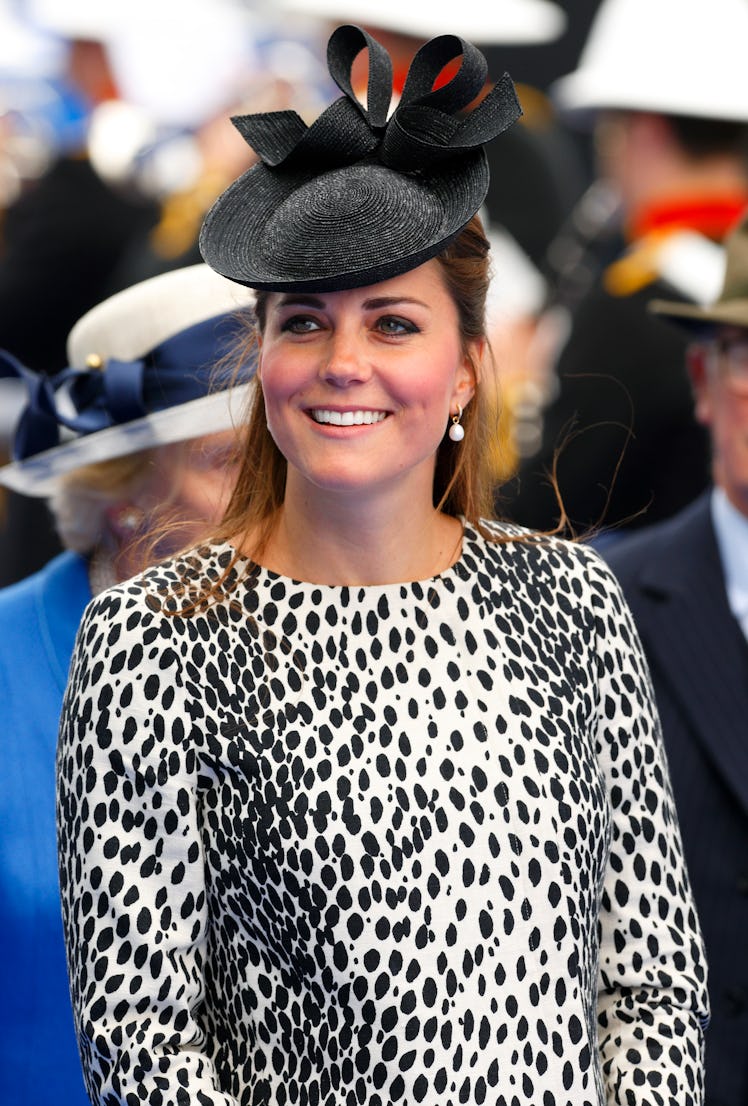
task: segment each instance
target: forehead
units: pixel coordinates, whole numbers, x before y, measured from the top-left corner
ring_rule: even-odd
[[[436,260],[431,260],[408,272],[384,281],[358,288],[335,291],[311,292],[272,292],[268,294],[268,306],[272,308],[298,305],[339,310],[358,310],[375,309],[400,302],[412,302],[427,309],[442,311],[448,304],[453,302],[444,279],[441,266]]]

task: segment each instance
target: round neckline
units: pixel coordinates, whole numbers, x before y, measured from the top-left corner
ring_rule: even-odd
[[[451,565],[435,575],[414,580],[396,581],[380,584],[333,584],[312,582],[285,575],[260,564],[241,552],[229,540],[209,546],[217,557],[224,550],[230,552],[233,560],[232,571],[237,572],[237,583],[253,578],[257,579],[264,578],[275,583],[285,584],[294,589],[315,589],[327,592],[379,594],[413,588],[423,589],[442,583],[456,576],[464,581],[472,572],[465,562],[466,556],[478,541],[484,540],[471,524],[460,518],[463,529],[460,555]]]

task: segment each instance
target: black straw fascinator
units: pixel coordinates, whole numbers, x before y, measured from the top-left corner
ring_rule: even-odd
[[[363,29],[348,24],[333,31],[327,50],[328,70],[343,94],[308,127],[294,110],[235,117],[232,122],[261,159],[218,198],[206,216],[199,241],[203,257],[215,271],[237,282],[257,289],[322,291],[361,287],[406,272],[440,253],[478,210],[486,197],[490,175],[483,144],[499,135],[522,114],[512,82],[506,73],[469,113],[465,111],[485,88],[488,63],[477,47],[454,35],[438,36],[422,47],[413,59],[399,103],[388,118],[392,87],[392,63],[386,50]],[[351,70],[357,55],[367,48],[369,69],[366,105],[352,91]],[[433,87],[446,65],[459,58],[461,64],[448,84]]]

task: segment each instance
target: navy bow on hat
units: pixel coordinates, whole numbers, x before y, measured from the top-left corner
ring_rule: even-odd
[[[235,380],[219,379],[215,366],[231,349],[235,336],[228,324],[232,316],[220,315],[196,324],[169,338],[142,357],[132,361],[110,359],[100,362],[94,357],[88,368],[68,367],[52,377],[38,373],[26,367],[10,353],[0,350],[0,378],[19,378],[27,388],[27,400],[15,430],[12,454],[15,461],[22,461],[60,445],[62,427],[80,435],[88,435],[150,415],[203,397],[232,383],[241,384],[250,379],[254,366],[246,366]]]

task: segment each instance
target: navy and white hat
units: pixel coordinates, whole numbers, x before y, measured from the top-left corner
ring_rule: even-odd
[[[0,469],[0,484],[27,495],[47,497],[55,490],[60,477],[80,467],[163,445],[228,429],[242,422],[255,368],[254,357],[236,368],[234,351],[245,338],[252,317],[253,295],[246,289],[216,274],[204,263],[164,273],[123,290],[87,312],[72,329],[67,342],[68,367],[53,377],[33,372],[8,353],[0,351],[0,376],[20,379],[26,385],[27,399],[15,429],[11,463]]]

